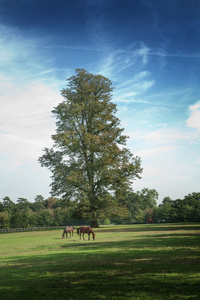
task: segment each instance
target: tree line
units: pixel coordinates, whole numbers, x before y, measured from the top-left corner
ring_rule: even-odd
[[[184,197],[184,199],[171,200],[169,196],[164,198],[161,204],[157,205],[158,193],[155,189],[144,188],[140,191],[135,192],[133,191],[124,196],[121,205],[121,212],[110,212],[99,221],[99,224],[107,225],[111,223],[119,224],[146,223],[147,218],[151,217],[155,222],[200,222],[200,193],[195,192]],[[77,225],[89,224],[89,219],[81,217],[82,215],[81,209],[79,203],[69,201],[66,206],[66,202],[58,198],[50,197],[47,199],[40,195],[36,195],[33,203],[24,198],[19,198],[15,204],[8,196],[4,197],[2,202],[0,202],[0,229],[19,228],[54,226]]]
[[[164,198],[161,204],[157,205],[156,201],[158,198],[158,193],[154,189],[150,190],[145,188],[140,192],[132,192],[127,195],[125,201],[129,211],[129,216],[119,222],[130,223],[145,223],[148,218],[153,218],[155,223],[160,222],[172,223],[181,222],[200,222],[200,192],[194,192],[185,196],[183,199],[179,199],[173,200],[169,197]]]

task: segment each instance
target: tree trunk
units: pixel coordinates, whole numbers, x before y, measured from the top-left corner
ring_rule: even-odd
[[[92,220],[90,226],[90,227],[95,228],[99,228],[99,226],[97,220]]]

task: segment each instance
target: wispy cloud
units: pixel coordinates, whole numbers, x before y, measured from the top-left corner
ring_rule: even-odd
[[[189,108],[190,113],[190,117],[187,119],[186,123],[188,127],[191,127],[197,129],[200,134],[200,101],[199,101],[197,102],[193,105],[192,104]]]
[[[61,68],[55,67],[54,62],[54,58],[48,56],[45,50],[45,38],[42,42],[39,38],[29,38],[16,29],[8,26],[0,25],[0,73],[1,79],[3,78],[5,85],[5,81],[9,81],[18,86],[22,86],[28,82],[37,80],[44,83],[59,87],[58,80],[55,80],[57,75],[65,71],[65,75],[69,74],[71,75],[73,71],[66,68]]]
[[[130,57],[119,54],[117,51],[113,51],[115,52],[106,53],[105,57],[102,59],[99,65],[100,66],[95,67],[94,73],[98,73],[106,77],[111,78],[112,78],[113,81],[118,81],[119,79],[120,74],[125,70],[129,69],[134,63],[134,62]]]
[[[190,59],[196,58],[200,58],[200,52],[187,53],[185,52],[174,52],[173,54],[173,52],[162,49],[157,49],[159,50],[152,50],[148,52],[149,56],[153,56],[168,57],[186,58],[192,58]]]
[[[119,80],[119,73],[120,75],[120,79],[123,72],[123,71],[127,71],[134,66],[135,70],[134,75],[134,80],[136,79],[137,73],[141,73],[140,74],[141,77],[146,76],[147,70],[146,72],[143,68],[144,68],[148,61],[149,53],[150,50],[143,43],[139,43],[139,44],[132,46],[128,47],[132,49],[129,49],[125,50],[125,49],[110,50],[106,52],[105,53],[105,58],[101,60],[101,62],[99,66],[96,71],[101,74],[108,77],[112,78],[117,81],[118,78]]]
[[[140,63],[142,63],[142,67],[143,67],[147,64],[149,60],[149,56],[151,53],[151,52],[150,48],[145,45],[145,44],[141,42],[136,44],[132,44],[127,48],[129,49],[121,49],[117,50],[117,53],[125,54],[130,56],[134,61],[139,60],[140,60]]]
[[[24,39],[20,33],[15,29],[4,26],[0,26],[0,60],[1,72],[7,76],[8,76],[13,80],[21,79],[21,81],[29,78],[33,75],[32,71],[35,70],[35,72],[40,70],[41,66],[37,63],[35,59],[36,55],[35,50],[35,44],[33,40]]]

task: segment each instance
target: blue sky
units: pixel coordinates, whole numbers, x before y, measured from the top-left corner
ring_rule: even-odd
[[[132,153],[141,157],[143,170],[142,179],[134,181],[133,187],[135,191],[140,190],[145,187],[158,190],[160,204],[166,195],[175,200],[193,192],[200,191],[200,68],[200,0],[174,0],[163,1],[157,0],[76,0],[72,1],[62,0],[0,0],[0,140],[0,201],[7,195],[15,202],[19,196],[33,202],[36,195],[41,194],[46,198],[50,196],[50,172],[40,166],[37,160],[42,153],[42,148],[52,146],[51,136],[55,130],[55,126],[51,111],[61,101],[60,90],[66,87],[66,79],[74,74],[75,68],[84,68],[90,72],[108,77],[114,85],[113,101],[118,107],[117,115],[126,134],[130,137],[127,144]]]

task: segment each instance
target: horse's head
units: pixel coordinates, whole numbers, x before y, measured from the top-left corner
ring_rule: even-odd
[[[93,234],[93,240],[95,240],[95,234]]]

